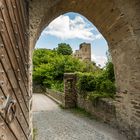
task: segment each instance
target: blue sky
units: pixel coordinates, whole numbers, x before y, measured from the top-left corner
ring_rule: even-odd
[[[35,47],[38,48],[45,48],[52,49],[57,47],[59,43],[65,43],[70,44],[73,50],[74,51],[78,49],[79,49],[79,45],[84,42],[89,43],[91,43],[92,53],[92,60],[99,64],[102,66],[104,66],[106,62],[106,51],[108,50],[108,46],[106,41],[104,38],[96,28],[93,24],[80,14],[74,13],[70,12],[72,13],[67,13],[58,17],[51,22],[44,30],[41,34],[41,35],[37,42]]]

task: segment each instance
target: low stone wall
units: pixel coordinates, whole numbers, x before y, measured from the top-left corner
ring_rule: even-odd
[[[45,87],[41,86],[42,85],[37,85],[33,84],[33,93],[44,93],[45,91]]]
[[[116,109],[114,103],[114,101],[110,99],[101,99],[95,103],[91,102],[93,101],[88,100],[83,97],[79,95],[77,97],[77,107],[79,107],[86,110],[88,112],[92,115],[98,118],[102,121],[109,124],[114,127],[118,126],[117,125],[116,116]],[[63,105],[64,107],[65,105],[65,97],[64,93],[56,91],[50,89],[46,89],[46,93],[45,94],[54,100],[58,103]]]
[[[114,100],[105,98],[104,99],[100,99],[96,102],[93,103],[91,100],[88,100],[81,96],[82,95],[77,95],[77,107],[79,107],[90,113],[90,114],[99,119],[99,120],[104,122],[108,124],[113,127],[117,128],[120,132],[125,134],[129,140],[137,140],[140,138],[136,139],[133,136],[130,132],[130,130],[129,129],[127,133],[126,130],[126,129],[121,130],[123,129],[119,126],[117,111],[116,105]],[[47,89],[45,94],[58,103],[62,105],[62,106],[67,108],[65,103],[67,98],[65,98],[65,94],[60,92],[48,89]]]
[[[99,100],[95,103],[91,102],[93,101],[88,100],[83,97],[79,95],[78,94],[77,105],[77,106],[83,109],[84,109],[92,115],[98,118],[104,122],[108,123],[109,124],[114,127],[118,126],[116,124],[116,110],[113,100],[109,99],[101,99]]]
[[[92,115],[98,118],[102,121],[109,124],[114,127],[118,126],[117,125],[116,116],[116,110],[113,100],[109,99],[101,99],[97,102],[95,103],[91,102],[93,101],[87,100],[83,97],[79,95],[77,97],[77,106],[83,109],[84,109]],[[64,93],[56,91],[50,89],[46,89],[46,93],[45,94],[54,100],[58,103],[63,105],[64,107],[65,105],[65,97]]]
[[[55,91],[50,89],[46,89],[46,90],[45,94],[54,100],[58,103],[64,105],[65,104],[65,100],[64,93],[62,92]]]

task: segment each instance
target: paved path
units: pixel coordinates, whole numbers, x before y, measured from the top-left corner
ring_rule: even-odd
[[[123,136],[119,135],[117,131],[102,124],[93,120],[89,119],[86,117],[82,117],[78,116],[71,112],[70,111],[61,109],[57,104],[44,95],[38,94],[34,94],[33,97],[33,123],[35,130],[36,128],[37,135],[35,140],[126,140]]]

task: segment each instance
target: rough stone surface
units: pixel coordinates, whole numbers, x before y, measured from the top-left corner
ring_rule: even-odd
[[[34,47],[36,42],[44,28],[55,18],[62,14],[69,12],[76,12],[83,15],[88,19],[95,25],[105,38],[107,40],[111,54],[115,70],[116,84],[117,88],[116,109],[116,115],[118,125],[123,131],[129,135],[131,140],[140,139],[140,113],[139,109],[140,105],[140,13],[140,1],[138,0],[93,0],[54,0],[56,1],[48,0],[31,0],[30,3],[29,15],[30,23],[30,50],[31,48],[30,55],[30,60],[32,56],[32,50]]]
[[[37,133],[36,140],[126,140],[126,138],[125,137],[120,135],[116,130],[108,127],[108,126],[87,118],[74,114],[67,110],[63,110],[58,107],[54,102],[45,96],[40,94],[37,94],[33,95],[33,123]]]
[[[46,95],[54,99],[60,104],[64,107],[65,105],[65,96],[63,92],[55,91],[50,89],[46,89],[46,91],[45,95]]]
[[[64,92],[65,102],[64,107],[67,108],[72,108],[77,106],[77,101],[76,86],[76,74],[72,73],[65,73],[64,76]]]
[[[87,43],[83,42],[85,43],[80,44],[79,49],[78,51],[77,49],[73,55],[74,57],[78,58],[83,61],[83,60],[86,61],[91,61],[91,44],[89,43]]]
[[[116,127],[117,123],[116,116],[116,108],[114,104],[114,101],[110,99],[101,99],[94,103],[92,101],[88,100],[87,100],[83,97],[79,95],[78,94],[77,105],[77,106],[84,109],[88,112],[102,121],[107,123],[114,127]]]
[[[101,121],[107,123],[112,126],[116,128],[117,126],[116,111],[116,107],[114,103],[114,100],[112,99],[101,99],[97,101],[99,102],[94,102],[94,103],[91,101],[86,99],[78,94],[77,97],[77,107],[81,108],[85,110],[89,113],[95,117],[97,117]],[[64,93],[62,93],[48,89],[47,88],[45,95],[46,95],[50,98],[52,99],[56,102],[64,107],[65,107],[65,101],[66,99]]]

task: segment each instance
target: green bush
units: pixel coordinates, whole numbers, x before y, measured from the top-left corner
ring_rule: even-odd
[[[91,91],[95,90],[95,86],[96,87],[94,78],[93,74],[87,73],[77,73],[77,78],[78,76],[77,80],[78,78],[77,86],[80,93],[84,92],[85,91]]]
[[[93,91],[95,92],[91,92],[87,94],[87,99],[88,99],[96,103],[96,101],[97,101],[101,98],[114,98],[114,94],[110,93],[101,92],[97,91]]]
[[[116,80],[110,75],[114,76],[114,74],[112,72],[112,67],[110,68],[109,69],[107,65],[107,68],[103,70],[98,71],[100,72],[88,73],[77,73],[77,89],[79,92],[80,95],[81,93],[84,97],[89,98],[93,101],[94,100],[98,100],[98,98],[110,98],[111,96],[111,98],[115,95],[116,87],[115,89],[115,84],[114,80]],[[108,64],[111,65],[113,64]]]
[[[100,87],[102,82],[106,80],[106,79],[103,72],[95,76],[96,90],[99,91],[100,91]]]
[[[64,55],[60,53],[59,55],[57,51],[57,50],[39,49],[35,50],[34,49],[33,58],[33,82],[37,85],[43,86],[44,87],[57,89],[60,91],[64,90],[63,89],[62,86],[64,73],[70,73],[79,71],[81,72],[85,71],[86,67],[86,63],[79,60],[70,55]]]
[[[55,82],[51,83],[51,89],[62,92],[64,91],[64,83],[59,81],[53,81]]]
[[[112,62],[108,62],[106,65],[106,67],[104,71],[104,75],[105,77],[113,82],[115,81],[114,68],[113,63]]]
[[[77,85],[78,89],[80,92],[83,91],[91,92],[92,91],[97,91],[102,92],[115,93],[115,86],[114,82],[110,81],[112,80],[106,79],[105,80],[104,74],[98,76],[94,76],[94,74],[88,73],[77,73],[78,80]]]
[[[69,44],[64,43],[60,43],[59,45],[58,43],[58,48],[56,48],[56,49],[59,55],[60,54],[67,55],[71,55],[73,51],[72,50],[72,49]]]
[[[70,48],[71,47],[66,44],[59,44],[59,46],[56,50],[38,49],[34,51],[33,58],[33,63],[34,67],[33,68],[33,82],[37,85],[41,85],[41,86],[54,89],[54,90],[63,91],[63,77],[64,73],[71,73],[78,72],[77,75],[77,91],[85,97],[88,97],[92,99],[92,100],[105,97],[110,97],[114,95],[116,90],[115,87],[115,81],[114,70],[112,62],[107,63],[105,68],[103,69],[96,68],[92,62],[83,62],[75,58],[70,55],[72,53]]]
[[[111,93],[115,93],[116,90],[115,85],[114,83],[109,80],[104,80],[106,81],[102,81],[100,84],[100,91],[102,92]]]

